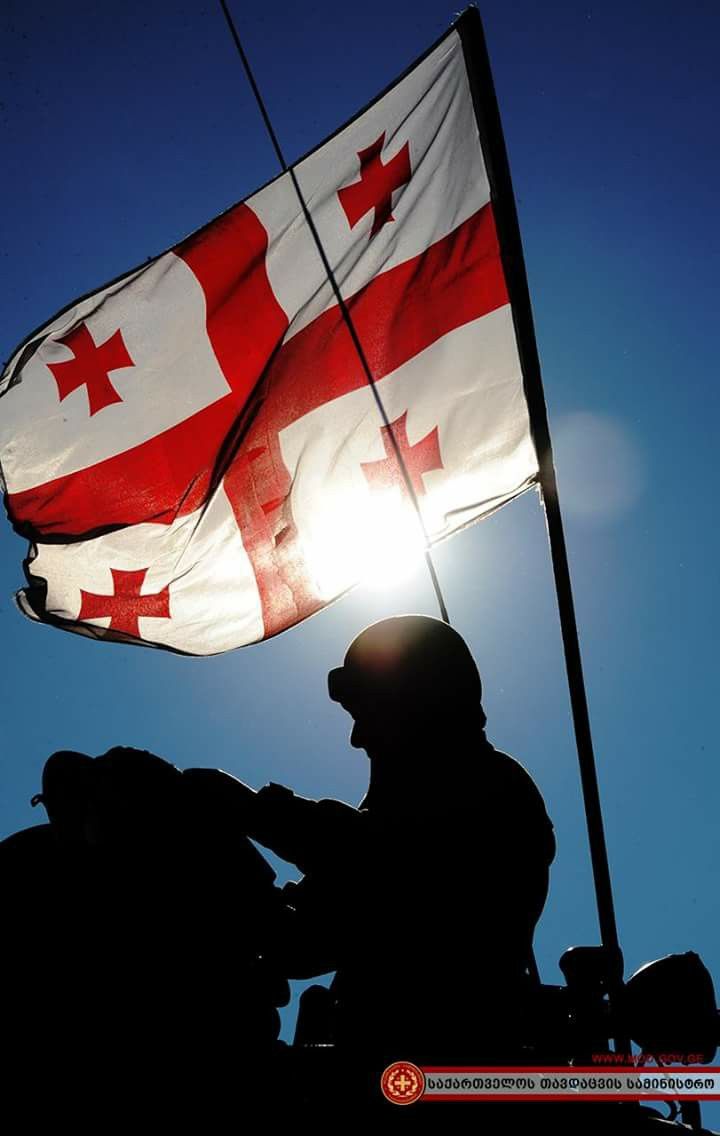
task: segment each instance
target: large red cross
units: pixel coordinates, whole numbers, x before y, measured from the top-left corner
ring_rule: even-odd
[[[385,459],[360,464],[372,490],[380,491],[399,486],[406,497],[410,495],[392,442],[391,431],[408,474],[408,478],[416,495],[421,496],[425,494],[423,474],[443,468],[438,439],[438,431],[437,426],[415,445],[410,445],[407,434],[407,411],[388,426],[382,426],[381,431],[386,455]]]
[[[392,210],[392,194],[410,181],[411,171],[408,141],[390,162],[383,164],[381,157],[385,136],[385,132],[367,148],[358,152],[360,163],[360,180],[338,190],[338,197],[352,229],[370,210],[374,208],[374,217],[370,236],[374,236],[386,222],[393,221]]]
[[[78,618],[81,622],[85,619],[91,620],[111,616],[110,629],[140,638],[139,618],[171,618],[169,602],[169,589],[166,585],[159,594],[140,594],[148,568],[129,571],[112,568],[111,572],[113,580],[114,595],[101,595],[81,590],[82,603]]]
[[[87,387],[90,417],[111,404],[123,401],[109,379],[109,372],[122,368],[135,366],[123,340],[121,331],[117,330],[111,337],[101,344],[95,343],[86,324],[81,324],[66,336],[56,341],[73,351],[74,359],[48,365],[57,383],[60,402],[64,400],[68,395],[83,385]]]

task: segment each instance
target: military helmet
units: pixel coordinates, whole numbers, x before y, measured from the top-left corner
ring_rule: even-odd
[[[351,712],[354,706],[371,700],[412,703],[416,707],[424,703],[433,708],[440,706],[481,710],[482,686],[477,666],[467,645],[459,633],[441,620],[423,615],[408,614],[385,619],[370,626],[360,633],[348,648],[343,665],[331,671],[328,677],[329,696]]]
[[[60,750],[54,753],[46,760],[42,776],[42,792],[34,795],[30,801],[33,807],[41,803],[45,805],[49,815],[60,807],[73,806],[80,809],[89,795],[94,763],[92,758],[84,753]]]

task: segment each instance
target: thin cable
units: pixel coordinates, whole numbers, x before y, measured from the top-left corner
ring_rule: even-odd
[[[341,292],[321,239],[292,166],[287,163],[251,67],[225,0],[218,0],[221,7],[279,163],[282,169],[290,178],[342,316],[391,442],[392,448],[421,529],[425,545],[425,558],[442,619],[446,623],[450,622],[445,602],[432,558],[430,541],[417,496],[388,416],[377,390],[375,380],[350,313]]]

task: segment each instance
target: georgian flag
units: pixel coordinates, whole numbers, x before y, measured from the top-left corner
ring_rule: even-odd
[[[214,653],[261,640],[300,622],[358,582],[374,552],[388,541],[419,542],[420,530],[398,462],[287,173],[158,258],[65,309],[19,347],[0,378],[0,465],[10,520],[32,542],[19,606],[30,617],[100,638],[130,640],[196,654]],[[460,34],[456,28],[371,106],[293,168],[350,312],[433,543],[490,513],[534,484],[538,474],[512,317]]]

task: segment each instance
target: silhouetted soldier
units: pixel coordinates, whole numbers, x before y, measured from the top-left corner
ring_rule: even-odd
[[[115,971],[111,1008],[121,1036],[128,1040],[138,1071],[149,1071],[156,1092],[161,1079],[174,1099],[187,1093],[195,1105],[203,1099],[208,1110],[238,1105],[238,1097],[256,1092],[277,1049],[280,1021],[277,1008],[289,999],[288,983],[259,958],[264,936],[273,933],[282,908],[281,894],[273,885],[275,873],[228,814],[216,782],[224,775],[203,769],[183,771],[148,752],[116,748],[95,760],[95,781],[86,828],[106,881],[107,909],[113,928],[106,936]]]
[[[555,854],[554,831],[537,788],[525,768],[487,742],[479,674],[461,635],[440,621],[419,615],[387,619],[365,630],[350,646],[343,666],[329,674],[330,693],[354,718],[351,744],[366,751],[370,761],[370,786],[358,810],[336,801],[309,801],[276,784],[262,789],[247,807],[249,834],[306,873],[299,884],[285,888],[297,915],[294,938],[286,940],[284,962],[290,976],[303,977],[337,970],[332,986],[336,1043],[378,1069],[394,1058],[448,1064],[504,1063],[517,1059],[533,934],[547,895],[549,866]]]
[[[224,776],[215,770],[181,770],[146,751],[117,748],[94,760],[78,754],[55,754],[45,766],[42,799],[51,823],[0,843],[0,872],[3,894],[28,898],[10,903],[9,940],[33,949],[22,966],[22,992],[41,991],[30,1017],[32,1033],[47,1036],[50,1019],[52,1043],[41,1062],[28,1046],[35,1074],[47,1071],[81,1096],[98,1089],[121,1095],[126,1107],[163,1106],[163,1111],[202,1105],[206,1119],[261,1089],[279,1045],[278,1007],[289,999],[288,983],[260,958],[263,935],[275,935],[284,909],[272,869],[236,825],[229,823],[217,785]]]

